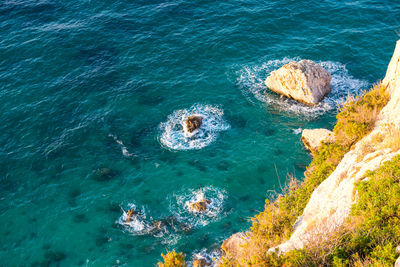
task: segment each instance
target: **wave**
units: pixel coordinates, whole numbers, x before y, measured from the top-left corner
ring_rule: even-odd
[[[131,233],[138,235],[141,235],[148,234],[150,229],[149,225],[150,224],[146,222],[146,215],[144,207],[143,208],[139,210],[134,203],[129,203],[127,206],[127,210],[122,209],[121,207],[122,213],[117,222],[118,224],[122,225],[125,229]],[[128,214],[129,209],[133,211],[133,215],[128,215]]]
[[[219,132],[229,129],[230,125],[223,119],[223,110],[216,106],[196,104],[188,109],[177,110],[167,117],[169,119],[165,122],[160,124],[161,134],[160,140],[163,145],[174,150],[179,150],[200,149],[212,143],[217,137]],[[186,118],[192,115],[198,115],[203,117],[202,124],[199,130],[189,134],[186,130]]]
[[[173,195],[170,203],[170,211],[177,218],[182,222],[188,223],[194,227],[203,226],[208,224],[213,221],[219,220],[222,216],[226,215],[222,212],[224,211],[223,205],[227,195],[226,191],[222,189],[211,187],[213,186],[209,186],[194,190],[190,190],[180,193]],[[200,212],[193,211],[190,207],[190,203],[194,203],[203,199],[206,199],[211,201],[207,206],[207,210]]]
[[[331,92],[323,99],[319,105],[310,107],[293,100],[276,94],[269,90],[264,83],[265,79],[271,72],[292,61],[302,60],[299,58],[285,58],[280,60],[271,60],[260,65],[248,65],[239,70],[236,75],[238,84],[244,95],[251,101],[253,97],[269,106],[274,107],[282,111],[311,118],[319,116],[327,112],[335,109],[344,102],[348,95],[353,95],[359,93],[361,89],[366,87],[370,84],[364,80],[357,79],[348,72],[345,65],[339,62],[327,61],[321,61],[317,62],[329,72],[332,76],[331,87]]]
[[[127,149],[127,148],[120,139],[119,141],[117,137],[118,136],[112,135],[114,134],[109,134],[108,136],[113,138],[116,142],[117,143],[118,143],[121,149],[121,151],[123,155],[123,156],[128,157],[133,157],[136,155],[132,153],[130,153]]]
[[[301,134],[303,130],[302,128],[295,128],[297,129],[292,129],[293,133],[296,135]]]

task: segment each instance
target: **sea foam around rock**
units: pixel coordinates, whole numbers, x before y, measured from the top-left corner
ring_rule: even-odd
[[[225,190],[217,188],[210,186],[205,187],[194,190],[188,190],[184,192],[175,193],[170,200],[170,209],[171,213],[175,215],[180,221],[185,222],[195,227],[205,226],[211,222],[218,220],[224,216],[224,202],[227,197],[227,193]],[[211,203],[207,205],[207,210],[202,212],[198,212],[194,211],[189,208],[190,203],[196,202],[203,199],[207,199],[211,201]]]
[[[122,215],[118,219],[116,223],[122,226],[124,230],[125,230],[131,234],[137,236],[149,235],[159,239],[162,244],[173,245],[177,243],[181,237],[181,233],[179,233],[178,227],[180,223],[179,221],[174,222],[178,225],[172,225],[165,222],[167,218],[163,218],[159,220],[154,220],[151,216],[147,216],[145,208],[143,207],[139,209],[135,204],[129,203],[126,207],[126,209],[122,209]],[[135,211],[135,215],[131,216],[129,221],[127,221],[129,208]],[[157,227],[152,223],[157,222],[163,221],[162,227]]]
[[[213,142],[217,137],[220,132],[229,129],[230,126],[223,118],[224,111],[217,106],[196,104],[188,109],[176,110],[169,116],[166,122],[160,124],[160,128],[161,132],[160,141],[164,146],[174,150],[180,150],[201,149]],[[201,128],[192,134],[188,133],[185,129],[186,125],[186,118],[192,115],[198,115],[203,117]]]
[[[251,101],[255,98],[271,107],[277,108],[281,111],[304,116],[307,118],[313,118],[321,115],[338,107],[339,104],[343,103],[348,95],[354,95],[358,93],[369,85],[367,81],[358,79],[352,76],[347,70],[345,65],[339,62],[327,61],[317,61],[317,63],[326,69],[332,76],[331,86],[332,86],[331,92],[325,97],[319,105],[310,107],[293,100],[278,95],[269,90],[264,83],[266,78],[271,72],[292,61],[302,60],[299,58],[285,58],[280,60],[271,60],[265,63],[258,65],[248,65],[242,66],[240,70],[236,72],[237,82],[243,94]]]
[[[128,231],[133,234],[137,235],[141,235],[148,234],[150,230],[149,224],[146,222],[147,218],[146,217],[146,213],[144,207],[140,209],[137,208],[135,204],[131,203],[129,203],[126,210],[122,209],[122,214],[119,218],[117,222],[117,223],[121,225]],[[131,209],[138,213],[133,216],[132,216],[129,222],[127,220],[128,216],[127,212],[130,208]]]
[[[217,263],[221,257],[221,252],[219,249],[211,250],[203,249],[199,251],[195,251],[192,255],[192,262],[196,261],[194,260],[202,259],[206,261],[208,265],[206,266],[214,267],[212,266],[217,266]]]

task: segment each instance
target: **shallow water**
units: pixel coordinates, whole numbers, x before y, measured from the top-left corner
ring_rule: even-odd
[[[356,94],[384,76],[400,26],[400,5],[394,1],[321,1],[311,5],[306,1],[195,1],[32,1],[3,1],[0,5],[0,82],[1,86],[0,185],[0,265],[94,265],[153,266],[166,249],[184,251],[189,257],[204,250],[213,251],[227,236],[251,226],[248,218],[262,210],[265,197],[280,191],[288,173],[300,178],[311,159],[300,142],[299,129],[318,127],[333,128],[336,104],[348,94]],[[333,74],[332,91],[320,107],[309,108],[285,99],[267,91],[262,82],[269,72],[292,59],[312,59],[324,65]],[[189,149],[184,142],[172,147],[163,142],[164,125],[178,110],[189,110],[195,105],[201,109],[208,106],[215,107],[224,113],[216,120],[226,126],[210,132],[210,141],[197,149]],[[117,223],[124,210],[133,204],[140,210],[139,222],[149,226],[154,220],[165,219],[170,224],[156,233],[136,232]],[[212,214],[207,215],[191,214],[184,205],[200,192],[215,200]]]

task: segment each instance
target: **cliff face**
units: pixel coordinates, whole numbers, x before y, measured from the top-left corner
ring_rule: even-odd
[[[398,40],[394,53],[387,70],[386,75],[382,83],[387,89],[390,95],[390,100],[380,113],[374,130],[358,142],[344,157],[332,174],[316,188],[305,208],[303,214],[299,217],[294,226],[294,230],[289,240],[276,247],[270,249],[270,251],[277,250],[282,253],[295,249],[301,249],[309,242],[313,242],[316,237],[327,236],[343,224],[350,213],[352,204],[357,200],[357,193],[355,189],[355,183],[365,179],[365,173],[376,169],[384,162],[391,159],[400,153],[399,147],[391,145],[400,133],[400,40]]]

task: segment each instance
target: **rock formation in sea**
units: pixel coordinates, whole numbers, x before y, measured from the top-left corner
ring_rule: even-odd
[[[189,208],[193,211],[197,212],[201,212],[207,210],[207,206],[211,203],[211,201],[207,199],[201,199],[201,200],[194,202],[193,202],[189,204]]]
[[[186,122],[186,131],[190,133],[192,133],[200,128],[202,123],[203,118],[202,117],[197,115],[195,115],[187,117]]]
[[[347,153],[331,175],[318,186],[314,191],[302,214],[295,223],[293,232],[289,240],[275,247],[270,249],[270,251],[276,251],[280,253],[284,253],[294,249],[302,249],[317,235],[327,236],[343,224],[350,213],[351,207],[357,200],[357,194],[354,184],[365,179],[367,171],[372,171],[381,166],[383,162],[387,161],[400,154],[400,150],[386,145],[394,138],[398,137],[400,126],[400,41],[399,39],[387,70],[386,75],[382,83],[386,88],[390,95],[389,101],[379,114],[377,123],[372,131],[362,139]],[[372,145],[374,149],[364,149]]]
[[[319,129],[304,129],[302,132],[301,140],[302,140],[306,148],[312,152],[313,152],[317,151],[320,146],[324,143],[330,143],[334,142],[335,137],[333,132],[326,129],[321,128]]]
[[[331,91],[330,83],[332,78],[329,72],[319,65],[310,60],[302,60],[298,62],[291,62],[272,72],[265,81],[266,86],[271,90],[277,93],[311,106],[316,105]]]

